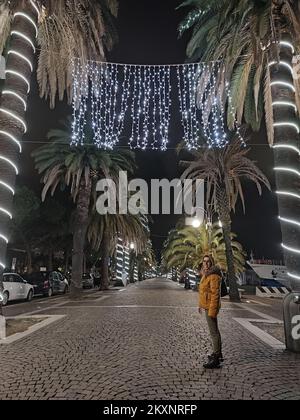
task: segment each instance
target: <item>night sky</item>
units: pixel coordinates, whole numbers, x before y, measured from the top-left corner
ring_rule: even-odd
[[[184,15],[184,10],[174,10],[181,1],[159,0],[120,0],[120,11],[117,25],[120,39],[119,43],[108,57],[110,61],[122,63],[157,64],[184,63],[185,59],[185,50],[187,39],[178,40],[177,29],[179,23]],[[249,253],[252,249],[257,258],[268,258],[281,259],[281,239],[275,195],[264,190],[263,197],[259,198],[254,186],[246,185],[246,216],[238,207],[236,215],[233,215],[233,231],[238,233],[238,238]],[[39,98],[36,87],[30,99],[28,112],[29,126],[28,134],[25,140],[24,152],[21,163],[22,173],[18,184],[25,184],[39,191],[40,187],[38,175],[34,170],[30,154],[34,148],[46,141],[46,134],[49,129],[57,127],[59,121],[71,112],[70,108],[64,103],[59,103],[54,111],[50,111],[47,103]],[[170,131],[170,150],[166,152],[155,152],[149,151],[136,153],[139,167],[138,176],[149,181],[153,178],[166,178],[170,179],[180,176],[178,168],[178,158],[173,148],[183,139],[178,124],[174,121]],[[262,128],[262,132],[252,136],[249,143],[253,144],[251,156],[264,171],[272,183],[274,182],[272,169],[273,165],[271,149],[267,145],[265,133]],[[151,228],[154,247],[158,253],[169,231],[176,224],[177,216],[156,216]]]

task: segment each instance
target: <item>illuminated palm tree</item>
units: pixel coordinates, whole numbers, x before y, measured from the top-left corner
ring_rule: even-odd
[[[229,128],[234,128],[236,118],[238,123],[245,122],[251,126],[253,130],[258,131],[264,117],[270,146],[274,147],[276,182],[286,264],[294,289],[300,289],[300,237],[299,233],[300,191],[298,185],[300,160],[298,116],[300,108],[300,88],[299,59],[292,57],[300,54],[300,2],[292,0],[266,0],[262,1],[226,0],[187,0],[181,5],[193,7],[180,26],[180,34],[192,28],[192,35],[186,52],[192,61],[220,61],[222,70],[218,79],[217,88],[226,101],[225,89],[227,80],[231,94],[231,103],[227,103]],[[200,89],[205,89],[205,81],[201,80]]]
[[[228,271],[224,238],[222,229],[216,223],[211,227],[204,225],[199,228],[185,227],[171,232],[164,246],[163,255],[163,260],[168,269],[175,267],[182,271],[188,268],[197,270],[201,264],[205,255],[212,255],[216,263],[224,273]],[[239,274],[244,271],[245,259],[245,254],[241,244],[236,241],[236,235],[232,233],[230,235],[233,252],[235,275]]]
[[[50,106],[54,107],[56,98],[62,100],[66,92],[70,101],[72,97],[72,58],[77,57],[85,62],[90,59],[103,61],[107,50],[111,49],[115,38],[114,19],[117,15],[118,9],[118,0],[0,0],[0,55],[4,54],[6,58],[6,78],[0,98],[0,252],[0,266],[4,269],[6,249],[8,238],[8,221],[12,216],[12,205],[16,176],[18,172],[18,162],[22,138],[27,129],[26,120],[26,113],[28,96],[30,89],[31,74],[34,69],[34,62],[38,62],[36,74],[40,90],[40,95],[50,100]]]
[[[207,192],[207,205],[212,205],[219,217],[222,224],[226,253],[230,291],[230,296],[232,300],[240,300],[236,279],[234,264],[234,259],[231,240],[231,211],[235,209],[238,199],[240,198],[245,212],[245,203],[242,184],[242,180],[250,180],[256,184],[259,194],[262,194],[262,184],[270,189],[270,185],[268,180],[255,163],[248,158],[249,149],[241,148],[238,136],[232,138],[228,145],[222,149],[201,149],[197,151],[191,152],[193,157],[190,161],[181,161],[181,166],[187,168],[182,175],[182,179],[201,179],[206,182]]]
[[[81,287],[84,248],[85,246],[90,214],[95,211],[95,203],[93,191],[96,191],[96,184],[98,180],[104,178],[113,180],[117,186],[118,184],[119,171],[127,171],[131,174],[135,168],[134,155],[131,151],[126,150],[118,151],[111,151],[101,150],[91,144],[87,144],[76,147],[70,147],[70,141],[71,135],[69,130],[52,130],[48,135],[50,142],[36,150],[32,154],[35,160],[36,167],[42,177],[42,181],[44,185],[43,194],[43,200],[49,192],[54,193],[58,187],[69,187],[73,198],[76,204],[73,225],[73,247],[72,270],[72,282],[74,294],[78,294]],[[108,236],[111,234],[104,229],[104,235]]]

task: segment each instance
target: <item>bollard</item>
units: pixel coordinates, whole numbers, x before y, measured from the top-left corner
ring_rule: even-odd
[[[300,353],[300,292],[295,292],[288,294],[284,300],[284,322],[285,328],[286,346],[288,350],[294,353]]]

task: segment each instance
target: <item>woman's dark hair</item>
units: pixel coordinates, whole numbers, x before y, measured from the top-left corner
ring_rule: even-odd
[[[215,265],[215,261],[214,258],[210,255],[205,255],[203,258],[202,263],[202,265],[205,258],[206,260],[206,258],[210,260],[211,266],[212,267],[216,266]]]

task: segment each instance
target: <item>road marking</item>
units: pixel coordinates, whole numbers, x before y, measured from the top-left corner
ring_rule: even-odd
[[[286,348],[285,344],[275,338],[257,326],[253,325],[253,323],[260,323],[274,325],[283,325],[283,322],[271,316],[267,315],[252,308],[247,307],[246,310],[260,317],[259,319],[247,318],[233,318],[233,320],[237,322],[254,335],[266,344],[272,348],[276,350],[285,350]],[[245,309],[243,304],[233,304],[244,309]]]
[[[24,338],[33,333],[38,331],[43,328],[52,324],[55,322],[59,321],[64,318],[65,318],[65,315],[48,315],[42,316],[42,315],[37,317],[33,316],[29,317],[34,319],[37,318],[45,318],[45,320],[39,323],[32,326],[25,331],[21,333],[17,333],[12,335],[12,336],[0,340],[0,345],[6,345],[11,344]],[[24,318],[23,314],[22,316],[12,317],[7,317],[7,319],[20,319]]]

